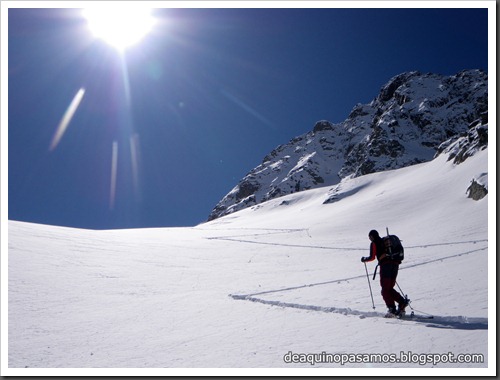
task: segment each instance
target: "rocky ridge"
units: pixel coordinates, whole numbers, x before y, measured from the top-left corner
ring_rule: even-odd
[[[395,169],[431,160],[438,154],[445,152],[458,163],[483,147],[487,145],[487,126],[488,92],[487,74],[480,70],[467,70],[451,76],[445,76],[429,73],[425,74],[415,71],[397,75],[382,87],[378,95],[368,104],[356,104],[345,121],[335,124],[325,120],[317,122],[312,131],[293,139],[286,144],[279,146],[266,156],[261,164],[249,172],[213,209],[208,220],[212,220],[239,210],[288,194],[318,187],[338,184],[342,179],[387,170]]]

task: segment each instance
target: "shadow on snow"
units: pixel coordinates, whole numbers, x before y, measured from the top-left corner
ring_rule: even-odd
[[[423,315],[415,314],[414,318],[408,316],[402,319],[397,319],[391,318],[387,321],[396,321],[401,323],[408,322],[412,322],[422,324],[427,327],[448,329],[469,330],[488,330],[488,319],[479,317],[471,318],[464,316],[434,316],[430,319],[428,314]],[[292,303],[279,301],[266,300],[249,295],[229,295],[236,300],[243,300],[281,307],[340,314],[348,316],[357,316],[361,319],[368,318],[383,318],[385,313],[373,311],[361,311],[348,308],[330,307]]]

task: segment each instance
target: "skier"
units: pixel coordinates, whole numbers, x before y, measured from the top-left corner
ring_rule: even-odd
[[[403,314],[410,301],[394,289],[398,272],[400,262],[392,260],[386,255],[384,242],[376,230],[371,230],[368,235],[371,242],[370,249],[370,256],[361,258],[362,263],[373,261],[376,257],[380,266],[380,277],[381,293],[388,309],[387,317],[396,317]],[[395,303],[398,302],[398,309],[396,309]]]

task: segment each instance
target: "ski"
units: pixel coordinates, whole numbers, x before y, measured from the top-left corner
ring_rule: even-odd
[[[409,315],[404,312],[399,314],[395,314],[388,312],[388,313],[384,315],[384,318],[392,319],[411,320],[425,320],[432,319],[435,317],[431,315],[428,315],[416,314],[412,311]]]
[[[416,314],[412,311],[409,315],[405,313],[402,313],[396,316],[396,318],[404,320],[419,320],[432,319],[435,317],[431,315],[428,315]]]
[[[388,313],[384,315],[384,318],[391,319],[396,319],[400,317],[395,314],[391,313]]]

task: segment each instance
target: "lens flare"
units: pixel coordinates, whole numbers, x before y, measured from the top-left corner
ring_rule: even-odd
[[[137,201],[141,201],[142,197],[141,196],[140,182],[139,178],[140,156],[139,134],[135,134],[130,137],[131,164],[132,166],[132,177],[135,195]]]
[[[254,117],[260,121],[264,124],[272,128],[275,128],[274,124],[266,118],[261,114],[251,107],[246,103],[231,93],[224,89],[220,89],[222,95],[223,95],[232,102]]]
[[[80,104],[83,97],[85,93],[85,88],[80,88],[74,97],[64,114],[53,137],[50,145],[49,150],[52,151],[56,148],[63,136],[68,126]]]
[[[110,210],[114,209],[116,194],[117,171],[118,157],[118,145],[117,141],[114,141],[112,147],[111,173],[110,190]]]

